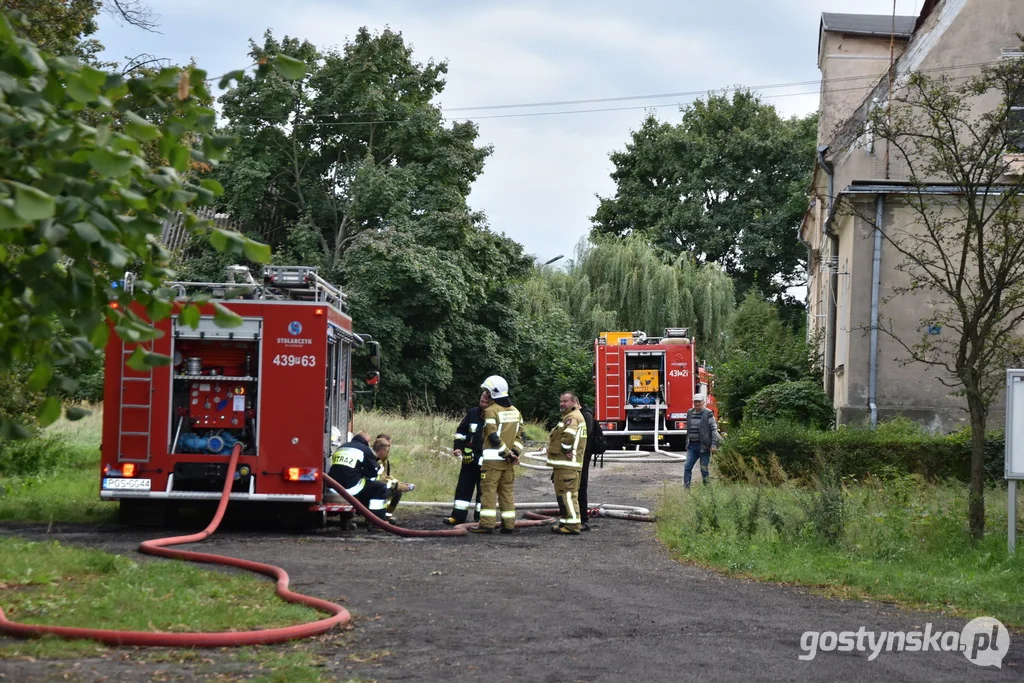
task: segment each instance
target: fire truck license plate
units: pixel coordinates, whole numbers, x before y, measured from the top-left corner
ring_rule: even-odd
[[[110,490],[116,489],[125,490],[138,490],[149,491],[151,487],[151,479],[119,478],[104,478],[102,484],[102,488]]]

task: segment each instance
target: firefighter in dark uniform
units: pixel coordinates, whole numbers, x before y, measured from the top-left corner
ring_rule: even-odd
[[[369,435],[364,432],[358,432],[349,442],[342,444],[331,454],[331,466],[327,474],[342,486],[351,495],[362,503],[380,518],[384,518],[386,504],[389,497],[389,490],[387,484],[376,479],[380,468],[378,460],[369,444]],[[332,445],[341,439],[333,438]]]
[[[481,473],[483,412],[492,402],[489,391],[483,391],[479,399],[479,405],[470,409],[459,425],[454,436],[453,451],[455,456],[461,458],[462,463],[456,488],[454,501],[451,515],[443,520],[445,524],[452,525],[462,524],[467,521],[468,511],[473,504],[475,490],[475,522],[480,520],[481,499],[480,478]]]
[[[581,527],[582,515],[579,506],[578,496],[587,438],[587,432],[585,420],[578,407],[578,402],[575,394],[568,392],[562,394],[559,399],[562,418],[551,432],[547,452],[546,464],[552,468],[552,477],[560,515],[559,522],[551,531],[567,535],[579,535]]]
[[[600,424],[596,420],[592,409],[581,404],[577,398],[576,405],[583,417],[587,432],[586,446],[581,473],[581,479],[578,494],[579,506],[582,517],[581,531],[590,531],[588,491],[589,485],[589,470],[595,460],[605,452],[605,442]]]
[[[501,533],[516,533],[515,524],[514,487],[515,467],[519,462],[519,456],[523,449],[523,430],[521,413],[511,404],[508,394],[508,384],[502,377],[494,375],[487,378],[481,386],[489,393],[494,402],[483,411],[481,484],[482,496],[479,526],[470,530],[475,533],[492,533],[497,523],[497,504],[501,507]]]

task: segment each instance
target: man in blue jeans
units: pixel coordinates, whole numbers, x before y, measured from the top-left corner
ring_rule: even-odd
[[[712,411],[704,407],[704,397],[701,393],[693,396],[693,409],[687,412],[687,436],[688,440],[687,459],[684,468],[684,487],[690,489],[693,467],[699,458],[703,485],[707,485],[709,481],[709,465],[711,453],[715,452],[721,441],[716,420]]]

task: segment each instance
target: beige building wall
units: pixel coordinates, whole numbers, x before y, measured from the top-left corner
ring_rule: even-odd
[[[879,297],[879,323],[883,330],[878,335],[876,403],[881,421],[902,414],[937,432],[953,431],[967,420],[965,400],[951,395],[951,388],[942,384],[940,377],[951,379],[944,372],[913,360],[901,343],[911,346],[923,339],[930,319],[930,295],[898,294],[897,289],[910,285],[910,275],[898,269],[904,258],[890,242],[883,238],[881,251]],[[840,221],[840,262],[839,335],[846,338],[846,352],[841,356],[837,352],[837,374],[835,404],[839,423],[859,423],[869,418],[871,350],[870,335],[876,194],[857,197],[855,212]],[[883,198],[882,229],[896,240],[903,231],[916,229],[917,215],[898,195],[889,194]],[[952,332],[944,328],[934,339],[949,339]]]
[[[875,194],[856,195],[856,212],[836,215],[830,227],[839,237],[835,391],[834,400],[838,423],[864,422],[869,414],[870,326]],[[1020,47],[1016,32],[1024,29],[1024,0],[943,0],[909,41],[898,47],[897,76],[921,70],[934,75],[965,76],[979,71],[977,64],[999,60],[1003,48]],[[827,93],[823,90],[819,124],[819,144],[832,146],[825,155],[834,166],[834,192],[841,196],[853,183],[907,181],[910,166],[892,152],[886,160],[886,147],[873,140],[865,123],[871,94],[867,87],[842,93]],[[965,402],[939,381],[940,371],[910,360],[907,351],[893,338],[881,331],[878,336],[876,403],[880,420],[903,414],[939,433],[956,429],[966,421]],[[896,289],[908,283],[908,275],[897,269],[903,257],[883,239],[880,284],[880,322],[908,345],[921,340],[929,314],[927,296],[896,293]],[[881,78],[888,66],[888,40],[823,34],[819,62],[825,81],[874,72]],[[814,182],[815,206],[808,210],[801,235],[815,253],[828,260],[830,242],[822,230],[827,202],[827,175],[816,165]],[[829,273],[817,266],[809,269],[808,300],[808,330],[824,329],[828,319]],[[914,229],[916,214],[895,194],[886,194],[882,225],[886,231]],[[992,407],[990,422],[995,427],[1003,422],[1001,397]],[[995,106],[1000,95],[993,93],[988,100],[976,103],[978,112]],[[874,97],[887,98],[886,88],[875,82]],[[835,139],[833,133],[845,125],[844,138]],[[953,332],[944,329],[934,336],[940,340]]]
[[[818,64],[822,77],[818,127],[818,144],[823,144],[832,139],[838,127],[854,113],[877,82],[879,77],[887,71],[890,61],[890,40],[886,38],[842,34],[826,31],[821,36]],[[900,56],[907,40],[896,37],[894,48],[896,58]]]

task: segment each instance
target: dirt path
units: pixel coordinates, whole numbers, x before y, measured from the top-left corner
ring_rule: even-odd
[[[232,531],[216,535],[204,550],[280,564],[288,570],[298,591],[342,601],[354,615],[352,630],[303,645],[334,678],[389,681],[674,681],[694,678],[803,680],[866,679],[949,681],[968,679],[1021,680],[1024,675],[1024,638],[1017,636],[1000,669],[975,667],[960,653],[884,653],[871,663],[862,652],[826,652],[809,662],[799,661],[801,633],[808,630],[849,631],[913,631],[930,622],[935,630],[961,630],[965,621],[903,611],[885,604],[828,600],[803,590],[732,579],[675,562],[654,537],[654,525],[617,520],[597,520],[595,531],[576,537],[554,537],[545,526],[513,536],[475,536],[451,539],[412,539],[334,528],[303,536]],[[215,650],[191,662],[170,666],[138,657],[39,662],[0,660],[0,676],[8,680],[180,680],[260,673]],[[610,465],[592,471],[590,501],[651,506],[666,479],[677,486],[680,465]],[[48,537],[129,554],[147,534],[121,529],[93,530],[63,527]],[[546,473],[528,470],[516,483],[518,500],[552,500]],[[406,512],[401,521],[412,528],[436,527],[445,510]],[[43,537],[45,528],[0,526],[0,533]]]

